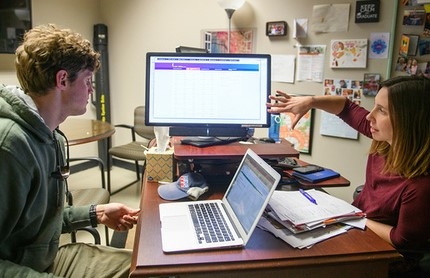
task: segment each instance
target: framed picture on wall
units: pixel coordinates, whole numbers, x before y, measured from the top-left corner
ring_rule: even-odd
[[[368,39],[346,39],[344,40],[331,40],[330,63],[331,68],[366,68],[367,60],[367,51]]]
[[[366,1],[362,0],[364,1],[356,1],[356,6],[355,23],[360,23],[377,22],[379,21],[380,1],[378,0],[372,0]]]
[[[231,30],[230,35],[230,50],[227,43],[229,42],[228,35],[228,30],[203,30],[204,37],[202,37],[204,48],[208,50],[209,53],[228,53],[228,49],[232,53],[253,53],[255,41],[254,37],[255,29],[246,28],[248,29],[237,29]]]
[[[381,74],[375,73],[366,73],[364,74],[363,87],[363,94],[367,96],[376,96],[377,92],[378,93],[380,81],[381,81]]]
[[[405,56],[416,56],[417,54],[418,44],[420,36],[419,35],[403,34],[402,34],[401,38],[401,42],[399,54]]]
[[[266,25],[266,35],[270,37],[275,36],[286,36],[287,32],[287,23],[284,21],[277,21],[273,22],[267,22]]]
[[[405,10],[403,14],[403,25],[410,26],[420,26],[424,25],[425,21],[425,17],[426,13],[425,10]]]
[[[307,154],[311,154],[312,143],[313,121],[313,117],[314,113],[312,108],[299,121],[293,130],[290,130],[291,124],[293,120],[294,115],[291,113],[281,113],[280,137],[285,139],[292,143],[295,149],[302,153]]]

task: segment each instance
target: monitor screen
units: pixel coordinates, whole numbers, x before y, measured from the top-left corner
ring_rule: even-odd
[[[210,53],[147,53],[146,62],[146,112],[145,119],[146,125],[155,126],[170,126],[170,136],[242,136],[250,128],[268,127],[270,123],[270,117],[265,105],[271,90],[271,57],[267,54],[232,54]]]

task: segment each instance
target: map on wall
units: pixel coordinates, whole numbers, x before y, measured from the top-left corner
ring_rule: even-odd
[[[313,110],[309,110],[299,121],[295,127],[295,128],[291,130],[291,124],[293,120],[294,114],[290,113],[281,113],[280,137],[285,139],[291,143],[292,143],[295,149],[302,153],[311,154],[312,138],[312,134]]]

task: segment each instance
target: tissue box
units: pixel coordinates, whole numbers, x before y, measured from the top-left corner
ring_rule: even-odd
[[[153,147],[146,151],[145,150],[146,158],[146,175],[148,181],[163,181],[172,182],[174,179],[174,175],[176,167],[175,166],[176,164],[174,160],[173,152],[173,148],[172,148],[160,153],[156,151],[156,147]]]

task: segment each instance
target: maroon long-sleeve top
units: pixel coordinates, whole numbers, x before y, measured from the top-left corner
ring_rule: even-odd
[[[393,226],[390,235],[391,240],[395,247],[400,249],[421,248],[425,246],[430,238],[430,175],[424,175],[416,177],[412,179],[407,179],[397,175],[389,175],[381,173],[385,159],[379,155],[369,155],[366,170],[366,177],[363,189],[359,195],[353,202],[354,205],[362,210],[367,214],[367,218]],[[344,109],[338,116],[357,131],[370,138],[372,137],[370,130],[370,124],[365,117],[370,112],[348,100],[347,99]]]

